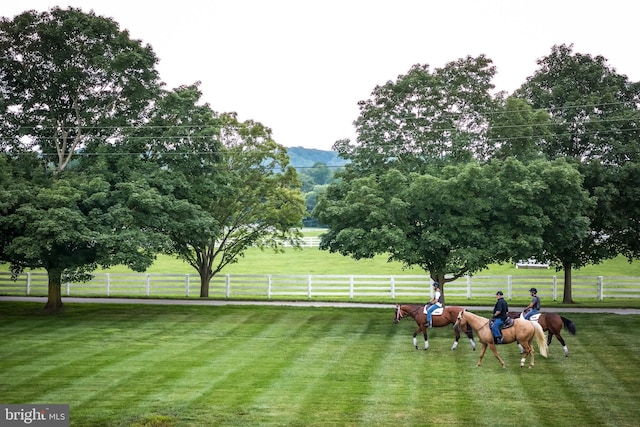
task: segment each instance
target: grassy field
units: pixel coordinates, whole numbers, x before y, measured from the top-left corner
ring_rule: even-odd
[[[357,260],[335,253],[331,253],[314,248],[305,248],[298,250],[288,248],[282,253],[251,248],[246,253],[237,263],[226,266],[221,274],[359,274],[398,275],[402,274],[421,275],[426,273],[419,268],[403,269],[400,262],[388,262],[385,256],[380,255],[370,259]],[[640,276],[640,262],[629,263],[623,256],[612,260],[608,260],[596,265],[592,265],[573,271],[573,275],[588,276]],[[493,264],[487,269],[476,273],[476,275],[562,275],[562,272],[557,272],[553,269],[518,269],[512,264]],[[163,273],[192,274],[196,271],[190,266],[182,261],[162,254],[147,271],[151,273]],[[112,272],[131,272],[125,266],[117,266],[108,270]]]
[[[466,338],[453,353],[451,327],[434,329],[430,334],[430,349],[416,351],[410,342],[415,323],[410,319],[392,325],[392,310],[356,308],[352,309],[224,306],[220,307],[68,304],[66,312],[55,316],[43,316],[40,304],[1,302],[0,403],[69,403],[72,426],[324,426],[328,425],[371,426],[465,425],[484,426],[636,426],[640,415],[640,377],[634,372],[640,361],[640,344],[636,333],[640,325],[640,315],[568,315],[578,328],[577,336],[565,335],[571,354],[566,359],[558,342],[551,343],[549,359],[537,355],[534,369],[520,368],[517,345],[502,346],[498,349],[508,365],[504,370],[490,353],[480,368],[475,367],[479,352],[473,352]]]
[[[356,260],[350,257],[314,248],[305,248],[298,250],[288,248],[282,253],[276,253],[270,250],[263,250],[251,248],[236,263],[226,266],[220,274],[308,274],[312,275],[331,274],[380,275],[421,275],[426,273],[418,268],[404,269],[400,262],[388,262],[386,256],[379,255],[371,259]],[[640,277],[640,262],[629,263],[623,256],[612,260],[608,260],[596,265],[592,265],[573,271],[573,275],[588,276],[623,276]],[[146,271],[150,273],[183,274],[195,274],[195,269],[181,260],[165,255],[159,255],[157,261]],[[516,269],[514,264],[493,264],[483,271],[476,273],[476,275],[560,275],[564,274],[551,269]],[[324,233],[325,229],[313,228],[305,228],[302,233],[307,237],[317,237]],[[116,273],[127,273],[132,271],[124,266],[115,266],[105,271]],[[8,264],[0,264],[0,271],[8,271]]]

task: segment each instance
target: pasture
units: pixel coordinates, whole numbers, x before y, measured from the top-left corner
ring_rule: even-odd
[[[67,310],[57,316],[44,316],[38,303],[0,302],[0,373],[0,403],[69,403],[71,426],[225,426],[426,425],[635,426],[640,416],[640,377],[635,370],[640,362],[639,315],[567,314],[578,328],[577,336],[566,335],[571,354],[566,359],[557,340],[551,343],[549,359],[542,358],[536,351],[536,365],[533,369],[519,368],[519,351],[515,344],[498,347],[507,364],[504,370],[490,353],[480,368],[474,367],[478,357],[464,337],[454,353],[450,349],[454,334],[451,327],[431,329],[429,351],[415,350],[410,339],[416,324],[410,318],[393,325],[394,309],[309,307],[121,305],[113,304],[67,303]]]

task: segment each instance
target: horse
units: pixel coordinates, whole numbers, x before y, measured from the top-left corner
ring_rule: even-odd
[[[543,331],[548,331],[547,346],[551,343],[553,336],[556,336],[563,348],[565,357],[568,357],[569,353],[568,348],[563,338],[560,334],[560,332],[563,326],[568,330],[570,334],[575,335],[577,332],[574,323],[569,319],[555,313],[545,312],[533,315],[529,320],[538,322],[543,329]],[[523,318],[522,313],[517,312],[513,313],[509,312],[507,315],[513,319],[519,318]]]
[[[547,358],[547,345],[542,327],[538,323],[520,319],[514,319],[514,326],[502,330],[503,339],[504,343],[518,342],[523,346],[525,351],[520,362],[520,366],[523,367],[528,355],[530,355],[530,368],[534,367],[534,350],[532,344],[534,336],[538,345],[540,353],[543,357]],[[458,315],[457,320],[455,325],[459,327],[465,327],[470,325],[473,330],[475,330],[482,345],[480,356],[476,366],[481,366],[482,361],[488,345],[504,369],[505,363],[498,353],[491,328],[489,319],[474,314],[466,310],[462,310]]]
[[[424,350],[427,350],[429,346],[428,339],[428,334],[426,326],[426,315],[424,312],[424,305],[410,304],[396,305],[394,320],[394,324],[397,324],[403,317],[408,316],[412,317],[416,322],[418,327],[413,334],[413,343],[416,349],[418,349],[417,338],[417,333],[422,332],[424,337]],[[458,314],[464,308],[456,306],[448,306],[439,309],[434,312],[432,316],[432,323],[433,327],[442,327],[451,324],[455,324]],[[473,330],[469,327],[466,332],[467,337],[469,338],[472,349],[475,351],[476,345],[473,334]],[[451,348],[452,351],[457,348],[460,337],[460,332],[459,328],[454,328],[455,334],[455,340]]]

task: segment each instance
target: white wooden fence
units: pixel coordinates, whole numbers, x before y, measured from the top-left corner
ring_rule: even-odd
[[[425,301],[431,297],[432,290],[430,278],[425,275],[398,275],[394,276],[372,275],[246,275],[234,274],[216,276],[210,281],[209,296],[213,298],[240,299],[333,299],[351,299],[383,298]],[[62,286],[63,296],[96,297],[200,297],[200,280],[198,275],[182,274],[151,274],[139,273],[123,274],[95,274],[91,281],[84,283],[67,283]],[[563,280],[555,276],[532,276],[472,276],[445,284],[446,297],[466,298],[493,297],[497,290],[503,290],[507,299],[529,296],[528,289],[536,287],[541,298],[552,300],[562,299]],[[573,276],[572,294],[575,299],[640,298],[640,277],[598,276]],[[0,295],[26,295],[41,296],[47,294],[48,278],[46,273],[21,273],[14,282],[7,272],[0,272]]]

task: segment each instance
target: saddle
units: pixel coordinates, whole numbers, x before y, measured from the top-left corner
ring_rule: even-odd
[[[444,311],[444,307],[440,307],[438,308],[432,312],[432,316],[442,315]],[[428,303],[427,305],[425,305],[424,312],[426,315],[426,309],[430,306]]]
[[[536,313],[527,320],[531,321],[538,321],[540,316],[543,313]],[[524,320],[526,320],[524,317],[525,316],[525,312],[523,312],[520,314],[520,318]]]
[[[502,331],[502,329],[506,329],[511,327],[514,326],[514,320],[508,317],[503,321],[503,322],[500,328]],[[490,327],[492,327],[495,321],[494,319],[490,319]]]

